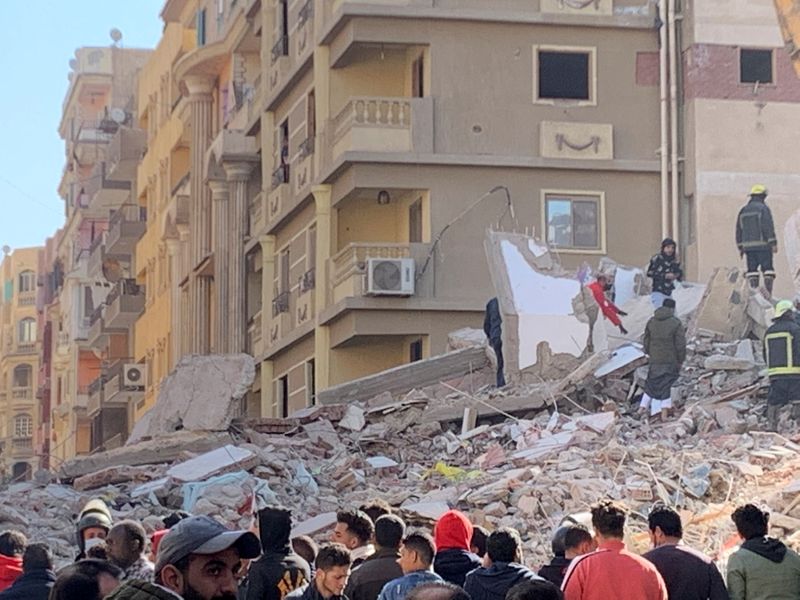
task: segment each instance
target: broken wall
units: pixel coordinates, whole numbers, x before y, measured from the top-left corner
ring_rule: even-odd
[[[710,279],[691,330],[691,334],[702,331],[716,334],[726,341],[732,341],[744,338],[749,328],[747,314],[748,302],[750,295],[749,285],[742,271],[737,268],[716,268]]]

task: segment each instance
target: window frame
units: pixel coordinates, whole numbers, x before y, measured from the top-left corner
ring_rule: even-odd
[[[568,254],[603,255],[607,254],[607,242],[606,227],[607,223],[606,212],[606,192],[594,190],[542,189],[540,193],[540,200],[542,236],[553,253]],[[578,199],[596,199],[598,204],[598,234],[599,248],[586,248],[557,246],[549,240],[547,222],[547,208],[548,196],[555,200],[561,198],[573,201],[578,197]]]
[[[532,68],[533,74],[532,85],[533,103],[538,105],[561,106],[565,105],[572,106],[597,106],[598,102],[597,93],[597,46],[575,46],[540,44],[533,44]],[[580,54],[589,54],[589,72],[588,76],[589,100],[562,98],[540,98],[539,93],[539,52],[546,52]]]
[[[25,413],[15,415],[13,419],[14,435],[13,437],[19,439],[33,438],[33,420],[32,415]],[[20,426],[24,423],[25,427]]]
[[[31,344],[36,343],[38,334],[37,329],[37,324],[36,319],[29,317],[24,317],[17,322],[17,340],[18,344]],[[32,335],[27,335],[23,336],[23,331],[30,333]],[[33,339],[22,339],[28,337]]]
[[[35,292],[37,287],[37,282],[36,271],[29,269],[25,269],[19,273],[17,278],[18,288],[18,293],[23,294]]]
[[[760,87],[765,86],[769,86],[773,87],[777,85],[776,81],[777,73],[776,69],[777,65],[775,48],[753,47],[738,47],[738,61],[737,66],[738,70],[737,77],[737,83],[742,86],[751,87],[757,85]],[[742,81],[742,51],[748,52],[746,51],[770,52],[770,66],[771,82],[763,82],[759,81],[749,82]]]

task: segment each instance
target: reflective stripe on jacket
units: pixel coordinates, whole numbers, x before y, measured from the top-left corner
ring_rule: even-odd
[[[791,315],[789,317],[779,319],[767,330],[764,341],[764,349],[768,370],[770,376],[800,375],[800,328]]]

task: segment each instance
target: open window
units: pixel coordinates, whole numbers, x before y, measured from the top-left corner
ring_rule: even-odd
[[[596,48],[550,46],[533,46],[534,70],[534,102],[551,104],[564,102],[591,105],[596,104]]]

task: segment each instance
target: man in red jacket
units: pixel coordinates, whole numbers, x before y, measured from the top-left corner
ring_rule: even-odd
[[[434,530],[436,553],[433,566],[434,572],[447,582],[460,586],[464,585],[466,574],[481,566],[481,559],[470,551],[470,544],[473,531],[473,526],[464,514],[456,510],[450,510],[443,514],[436,523]]]
[[[27,543],[27,538],[21,532],[12,530],[3,532],[0,536],[0,592],[11,586],[17,578],[21,576],[23,571],[22,566],[22,559]]]
[[[607,275],[599,274],[594,282],[586,286],[591,292],[597,304],[605,317],[615,325],[624,336],[627,332],[618,316],[627,316],[627,314],[621,310],[612,302],[607,297],[605,293],[612,288],[613,282]]]
[[[607,499],[595,505],[591,508],[593,526],[598,543],[598,550],[574,559],[565,576],[563,586],[565,600],[667,600],[668,596],[664,581],[655,566],[645,559],[627,550],[623,541],[626,512],[623,507]]]

